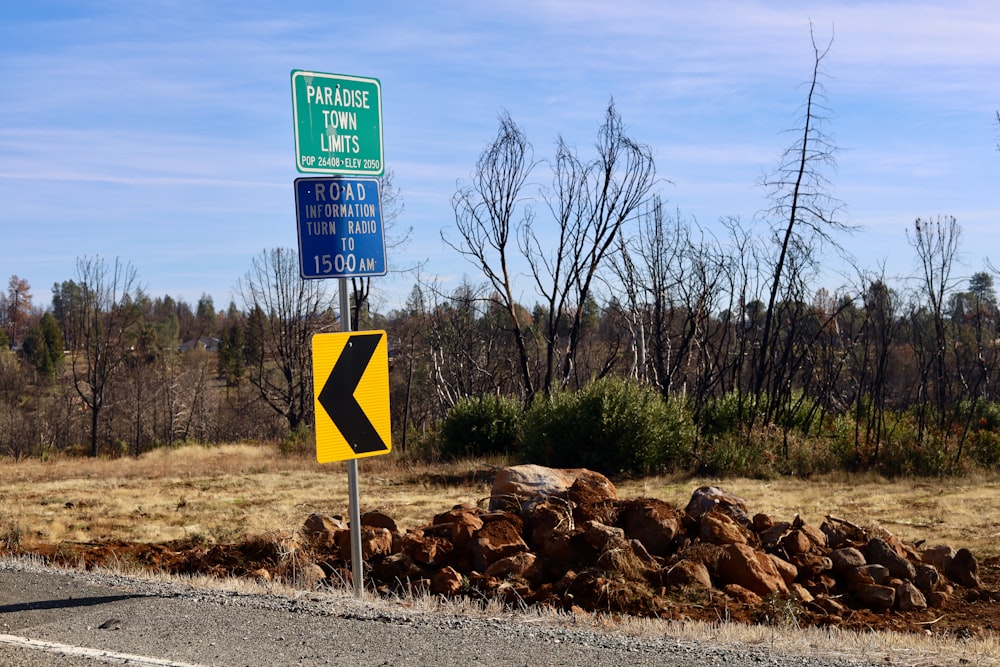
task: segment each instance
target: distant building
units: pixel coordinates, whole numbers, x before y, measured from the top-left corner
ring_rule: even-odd
[[[211,352],[218,352],[220,345],[220,339],[215,337],[207,336],[202,336],[197,339],[190,340],[185,342],[178,347],[178,352],[183,353],[201,349]]]

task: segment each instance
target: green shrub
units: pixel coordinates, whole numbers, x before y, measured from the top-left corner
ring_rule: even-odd
[[[745,437],[737,433],[731,434],[702,441],[694,468],[699,475],[710,476],[723,476],[763,478],[773,474],[774,455],[765,445],[762,439],[756,438],[749,444]]]
[[[282,455],[290,457],[304,457],[308,455],[314,455],[316,451],[315,431],[312,428],[303,426],[291,431],[287,432],[283,438],[279,441],[278,446],[279,451]]]
[[[441,453],[444,458],[477,457],[510,453],[517,447],[520,440],[524,411],[520,402],[516,399],[498,396],[462,399],[451,409],[441,425]]]
[[[740,407],[740,395],[734,391],[717,398],[710,399],[703,407],[699,416],[698,425],[702,437],[711,438],[736,434],[740,432],[740,427],[743,422]],[[749,398],[744,397],[743,411],[747,409]]]
[[[978,401],[971,417],[970,429],[967,438],[967,451],[973,462],[980,466],[994,470],[1000,468],[1000,403],[989,401]]]
[[[665,402],[656,391],[619,379],[607,378],[590,383],[577,393],[561,392],[548,399],[538,399],[528,412],[525,419],[522,453],[532,462],[558,467],[584,467],[606,474],[641,475],[684,466],[694,438],[694,426],[681,401]]]

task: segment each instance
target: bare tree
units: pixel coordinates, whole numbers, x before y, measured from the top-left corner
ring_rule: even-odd
[[[822,65],[832,46],[832,38],[825,48],[819,49],[810,25],[813,51],[813,68],[801,117],[801,126],[794,131],[798,137],[785,152],[777,170],[762,181],[772,204],[768,214],[777,220],[772,228],[778,249],[774,263],[755,373],[754,395],[759,399],[768,383],[773,388],[787,386],[780,364],[776,330],[776,308],[783,288],[791,284],[785,274],[792,261],[797,261],[801,270],[812,260],[815,246],[832,240],[829,231],[849,228],[837,219],[843,205],[828,194],[828,182],[823,169],[835,167],[835,146],[823,130],[825,93],[821,81]]]
[[[546,322],[541,325],[546,342],[545,372],[543,387],[547,394],[553,387],[557,353],[561,352],[563,362],[558,384],[565,386],[571,379],[581,337],[585,305],[593,290],[599,270],[620,239],[622,227],[647,199],[655,181],[655,167],[651,148],[628,136],[612,99],[607,107],[596,145],[597,157],[588,162],[583,161],[563,139],[559,139],[553,167],[553,185],[546,198],[556,225],[556,241],[541,232],[530,217],[523,228],[521,248],[531,267],[533,278],[547,305]],[[561,340],[560,331],[566,328],[565,340]]]
[[[939,425],[944,427],[946,411],[952,401],[949,395],[950,374],[947,362],[948,336],[945,309],[946,300],[957,284],[952,275],[954,264],[957,258],[961,235],[961,229],[953,215],[931,220],[916,219],[912,235],[907,231],[907,239],[916,252],[920,274],[919,278],[925,307],[930,316],[933,332],[932,336],[921,335],[924,329],[914,322],[914,333],[919,336],[916,343],[919,348],[916,353],[926,362],[922,369],[924,397],[933,397],[933,404],[938,412]],[[921,409],[921,428],[925,416]]]
[[[532,148],[522,128],[516,125],[508,113],[500,115],[500,125],[495,139],[481,154],[469,183],[460,187],[451,200],[461,241],[453,242],[442,236],[444,242],[464,256],[482,272],[509,317],[508,331],[513,335],[518,353],[517,361],[525,400],[531,402],[535,392],[525,335],[527,325],[515,296],[511,264],[516,249],[510,241],[522,219],[530,218],[530,211],[522,211],[521,206],[527,180],[535,165]]]
[[[236,286],[236,293],[249,314],[247,326],[248,350],[247,366],[251,383],[258,389],[263,400],[287,421],[291,430],[310,423],[313,416],[313,395],[311,361],[311,339],[313,334],[333,328],[334,322],[333,300],[328,296],[324,280],[303,280],[299,275],[297,252],[286,247],[263,251],[252,260],[250,269]]]
[[[91,456],[99,456],[99,428],[102,411],[108,406],[109,386],[116,373],[125,361],[134,328],[142,317],[137,297],[136,271],[130,263],[123,263],[117,257],[111,264],[99,257],[84,257],[76,261],[77,287],[72,293],[79,303],[67,304],[67,327],[73,331],[71,339],[77,343],[71,350],[73,383],[76,390],[91,415]]]
[[[635,325],[644,337],[632,345],[641,352],[645,367],[640,377],[657,387],[665,398],[680,389],[694,392],[696,406],[720,380],[718,363],[708,354],[713,314],[718,308],[715,302],[722,292],[721,284],[725,276],[726,260],[712,242],[693,237],[701,232],[696,223],[685,223],[678,212],[673,218],[664,213],[662,202],[655,196],[652,205],[639,216],[639,227],[634,237],[622,242],[616,268],[619,283],[625,288],[630,309],[634,313]]]

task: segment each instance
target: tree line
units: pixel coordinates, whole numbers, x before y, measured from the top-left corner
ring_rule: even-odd
[[[838,459],[859,468],[889,466],[894,472],[940,472],[970,461],[990,467],[1000,462],[1000,403],[997,386],[1000,317],[990,265],[964,279],[958,273],[962,229],[954,216],[917,217],[905,235],[917,272],[902,278],[853,264],[843,245],[853,234],[844,206],[828,193],[837,149],[828,136],[822,64],[829,50],[813,42],[813,65],[798,123],[776,168],[760,180],[769,205],[749,222],[733,215],[710,229],[666,205],[651,148],[630,135],[611,100],[588,156],[559,137],[552,158],[538,160],[525,132],[507,113],[500,115],[497,133],[452,197],[455,226],[442,240],[473,266],[478,277],[451,289],[418,274],[404,306],[385,313],[371,308],[371,281],[353,280],[350,287],[352,329],[386,328],[390,338],[393,441],[404,450],[437,453],[455,408],[491,396],[528,410],[609,377],[650,390],[684,410],[687,461],[717,460],[720,447],[790,461],[804,448],[838,447]],[[280,248],[260,252],[234,288],[234,302],[219,312],[207,295],[195,305],[143,293],[134,266],[118,259],[79,258],[74,277],[53,286],[51,308],[42,312],[32,305],[31,285],[14,275],[0,303],[0,450],[13,458],[56,451],[133,453],[181,441],[278,440],[293,445],[307,440],[314,419],[310,340],[314,333],[340,330],[338,302],[325,282],[299,279],[296,251]],[[841,286],[821,285],[823,262],[833,256],[854,270]],[[384,186],[399,213],[399,194]]]

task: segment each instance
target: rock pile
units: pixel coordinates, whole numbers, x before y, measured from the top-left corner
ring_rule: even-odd
[[[878,612],[945,608],[956,595],[986,600],[1000,597],[981,588],[976,559],[969,550],[940,546],[919,550],[878,529],[867,529],[830,515],[818,528],[796,516],[787,522],[762,514],[751,515],[745,501],[716,487],[697,488],[683,511],[655,498],[619,499],[615,487],[606,477],[588,470],[557,470],[530,465],[504,468],[495,479],[488,508],[460,505],[435,517],[430,525],[401,532],[389,516],[375,511],[362,516],[362,547],[366,578],[384,592],[427,591],[445,596],[468,595],[501,599],[512,604],[542,604],[565,608],[673,617],[672,597],[722,594],[735,604],[752,606],[794,599],[808,612],[836,619],[862,609]],[[313,514],[301,530],[326,577],[350,580],[350,531],[340,518]]]

